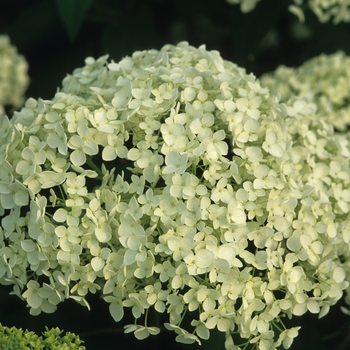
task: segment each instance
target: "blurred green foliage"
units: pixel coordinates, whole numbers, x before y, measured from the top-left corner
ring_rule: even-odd
[[[65,75],[84,64],[84,59],[88,56],[98,57],[107,53],[116,61],[136,50],[159,48],[168,42],[173,44],[185,40],[195,46],[206,44],[208,49],[219,50],[225,59],[233,61],[258,76],[274,69],[279,65],[297,66],[315,55],[343,50],[350,55],[350,24],[320,24],[312,11],[306,11],[306,23],[302,24],[286,9],[292,0],[262,0],[250,14],[242,14],[239,7],[227,4],[225,0],[2,0],[0,6],[0,34],[8,34],[12,42],[26,58],[30,67],[31,84],[27,93],[28,97],[49,99],[53,96]],[[8,326],[16,326],[42,332],[46,327],[59,327],[78,334],[83,339],[88,350],[101,349],[112,349],[146,348],[175,350],[200,348],[175,343],[173,334],[165,331],[140,343],[131,335],[123,335],[123,325],[115,323],[109,314],[107,305],[96,296],[90,296],[91,312],[73,302],[67,302],[51,315],[30,316],[22,301],[13,296],[9,296],[9,289],[3,286],[0,290],[0,322]],[[348,350],[349,317],[342,314],[335,306],[328,316],[320,320],[310,315],[294,320],[292,325],[303,325],[302,331],[291,348],[297,350]],[[224,350],[222,334],[215,333],[200,349]],[[152,320],[157,324],[163,320]]]
[[[60,17],[71,40],[74,41],[78,33],[85,16],[91,5],[94,0],[56,0],[56,4]]]

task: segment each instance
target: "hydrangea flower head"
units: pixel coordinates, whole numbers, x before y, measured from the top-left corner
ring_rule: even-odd
[[[304,10],[307,5],[317,17],[320,22],[323,23],[333,20],[333,24],[338,24],[341,22],[350,22],[350,10],[348,0],[293,0],[293,4],[288,7],[289,11],[297,16],[302,23],[305,19]],[[239,4],[242,12],[245,13],[249,12],[255,8],[257,3],[261,0],[227,0],[228,3],[233,4]]]
[[[350,57],[346,56],[344,52],[339,51],[330,55],[322,54],[311,59],[299,67],[295,68],[283,66],[279,66],[273,73],[266,74],[261,77],[261,83],[269,88],[272,92],[280,92],[282,101],[286,102],[295,96],[303,97],[316,104],[319,113],[329,124],[334,125],[339,131],[344,131],[350,126],[350,109],[348,93],[350,87],[349,83],[350,79]]]
[[[162,314],[167,329],[175,332],[177,342],[194,343],[209,338],[212,328],[226,334],[226,349],[239,349],[230,335],[237,332],[242,342],[258,348],[289,347],[299,328],[285,329],[282,333],[275,331],[284,327],[280,316],[298,316],[308,312],[324,315],[339,300],[347,286],[341,256],[348,256],[350,237],[344,230],[350,209],[349,182],[349,143],[345,136],[335,137],[332,128],[315,116],[315,106],[299,99],[285,105],[242,68],[221,58],[218,52],[194,47],[183,41],[176,46],[168,45],[159,50],[139,51],[117,63],[105,56],[98,59],[87,58],[84,67],[77,69],[63,80],[62,87],[52,100],[28,100],[25,107],[10,120],[3,118],[1,128],[0,173],[1,230],[0,283],[14,286],[14,292],[26,300],[32,314],[54,311],[59,303],[69,298],[89,307],[85,297],[89,293],[101,293],[115,322],[122,320],[126,311],[134,316],[135,324],[125,326],[125,332],[133,332],[139,340],[160,332],[148,315],[154,312]],[[181,323],[186,313],[190,320],[188,328]]]
[[[18,108],[22,106],[24,101],[24,95],[29,83],[29,78],[27,73],[28,65],[23,56],[19,55],[16,48],[11,44],[8,36],[4,35],[0,35],[0,116],[4,114],[4,107],[7,105],[11,105]]]

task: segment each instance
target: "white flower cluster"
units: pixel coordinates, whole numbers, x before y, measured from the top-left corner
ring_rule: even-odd
[[[295,68],[283,66],[279,66],[274,72],[264,75],[260,78],[261,84],[267,86],[271,91],[280,93],[282,102],[286,102],[295,96],[299,96],[308,100],[316,104],[318,110],[318,114],[324,118],[328,123],[334,125],[339,131],[345,131],[350,125],[350,100],[349,96],[350,86],[350,57],[346,56],[344,52],[340,51],[330,55],[322,54],[309,60],[299,67]]]
[[[5,105],[12,105],[16,108],[21,107],[24,101],[24,95],[29,83],[29,78],[27,73],[28,69],[28,65],[24,57],[18,54],[17,49],[11,45],[9,38],[5,35],[0,35],[0,116],[4,114],[4,109]]]
[[[233,4],[239,4],[240,6],[241,11],[244,13],[250,12],[252,10],[256,7],[256,4],[261,0],[227,0],[228,3]]]
[[[324,23],[330,21],[332,18],[335,25],[341,22],[350,22],[350,4],[349,0],[293,0],[293,4],[289,6],[289,10],[297,16],[299,20],[304,21],[304,12],[305,6],[308,6],[315,14],[320,22]],[[244,13],[249,12],[254,9],[256,5],[260,0],[227,0],[228,3],[233,4],[240,4],[241,11]]]
[[[120,321],[128,308],[136,322],[124,328],[140,340],[161,330],[150,323],[149,312],[157,312],[168,316],[164,327],[175,332],[177,341],[187,343],[199,342],[210,337],[210,330],[215,328],[226,335],[226,350],[246,349],[247,344],[259,349],[289,348],[300,327],[286,329],[280,318],[302,315],[308,311],[323,316],[341,297],[348,284],[343,262],[348,261],[350,237],[349,142],[345,135],[335,135],[332,128],[315,115],[315,106],[299,99],[283,105],[251,75],[203,46],[195,48],[182,41],[177,46],[167,45],[161,49],[137,52],[117,63],[108,61],[106,56],[98,59],[86,58],[86,65],[64,79],[61,91],[48,101],[29,99],[23,109],[10,120],[3,118],[0,130],[0,216],[0,283],[13,286],[14,293],[26,300],[32,314],[54,311],[59,303],[69,298],[87,306],[86,295],[100,291],[115,321]],[[190,318],[190,326],[181,325],[185,315]],[[237,334],[241,342],[234,345]]]

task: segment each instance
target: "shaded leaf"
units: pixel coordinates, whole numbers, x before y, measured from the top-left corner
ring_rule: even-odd
[[[75,39],[78,33],[85,16],[91,5],[94,0],[56,0],[56,4],[58,9],[59,14],[69,36],[72,41]]]

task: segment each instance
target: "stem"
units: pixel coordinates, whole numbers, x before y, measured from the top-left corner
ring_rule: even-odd
[[[178,325],[179,326],[180,326],[188,310],[188,307],[186,307],[181,317],[181,319]]]
[[[286,329],[285,325],[283,323],[280,318],[278,318],[278,322],[283,326],[282,330],[277,324],[277,322],[273,322],[273,326],[281,332]]]
[[[103,179],[103,175],[104,175],[101,170],[101,169],[98,168],[92,160],[91,157],[87,157],[86,164],[90,166],[91,168],[97,172],[99,176],[98,179],[101,180]]]
[[[148,315],[149,309],[146,309],[145,316],[145,327],[147,327]]]

